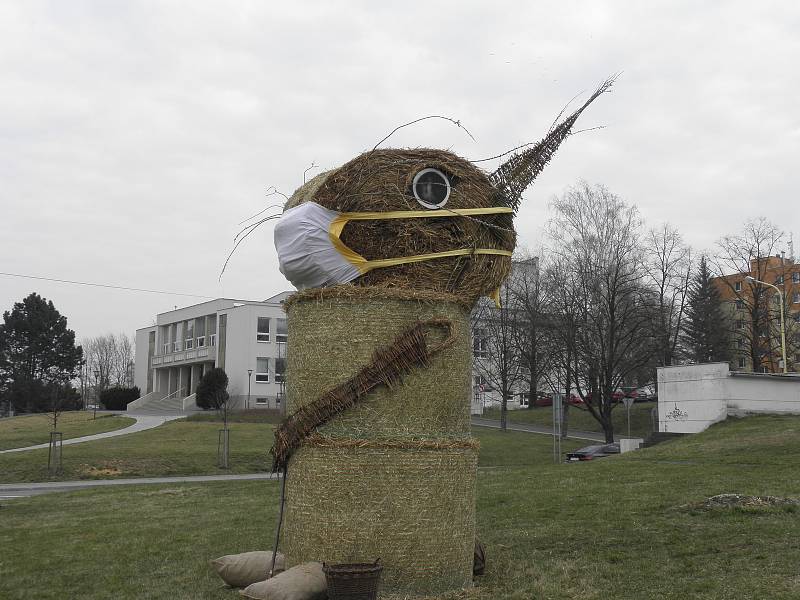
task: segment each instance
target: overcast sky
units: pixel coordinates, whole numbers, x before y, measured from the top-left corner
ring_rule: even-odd
[[[158,2],[0,1],[0,272],[12,273],[220,297],[263,299],[290,287],[277,269],[271,225],[265,224],[240,247],[219,284],[218,276],[240,221],[276,201],[265,194],[271,185],[288,195],[301,184],[307,166],[336,167],[377,142],[397,125],[431,113],[459,118],[476,140],[446,122],[427,121],[396,133],[386,145],[448,148],[469,159],[486,157],[542,137],[561,108],[576,94],[589,92],[610,74],[623,71],[611,94],[603,96],[582,116],[577,128],[606,127],[569,138],[527,194],[517,222],[521,245],[537,246],[551,199],[580,178],[602,184],[637,207],[649,226],[670,221],[697,250],[711,248],[720,236],[738,231],[746,219],[766,215],[794,234],[800,251],[800,109],[800,7],[794,2],[451,2]],[[0,276],[0,310],[7,310],[33,290],[53,301],[80,338],[148,326],[159,312],[202,300],[190,297],[95,288]]]

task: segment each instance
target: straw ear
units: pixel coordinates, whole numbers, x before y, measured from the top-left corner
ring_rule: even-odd
[[[490,180],[495,187],[504,197],[503,203],[516,211],[520,203],[522,194],[532,183],[552,157],[560,145],[567,136],[580,115],[596,98],[610,89],[618,75],[614,75],[602,83],[582,106],[563,121],[549,131],[546,137],[533,146],[525,150],[514,154],[490,175]]]

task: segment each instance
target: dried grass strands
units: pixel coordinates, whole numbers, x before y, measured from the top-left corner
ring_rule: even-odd
[[[301,407],[287,418],[274,432],[275,442],[270,452],[273,456],[273,471],[284,469],[292,452],[299,447],[312,432],[338,414],[354,405],[361,398],[380,385],[391,387],[414,368],[428,366],[430,358],[453,342],[451,321],[444,319],[432,319],[418,324],[400,334],[389,347],[376,349],[371,362],[362,368],[352,377],[324,394],[321,398]],[[429,348],[427,343],[426,332],[434,327],[448,331],[445,340]]]
[[[479,441],[473,438],[457,439],[365,439],[336,438],[313,433],[305,440],[304,444],[310,447],[329,448],[350,448],[391,449],[414,450],[447,450],[462,449],[478,451],[480,447]]]
[[[334,437],[353,438],[464,437],[469,435],[472,351],[469,326],[469,307],[452,295],[421,291],[340,285],[320,290],[307,290],[294,295],[286,301],[290,342],[286,354],[287,384],[287,414],[291,414],[349,379],[362,366],[372,361],[374,349],[390,346],[398,336],[421,321],[444,318],[451,322],[453,342],[431,358],[428,368],[411,370],[395,387],[378,386],[354,405],[320,428],[320,432]],[[437,329],[429,332],[433,343],[444,339],[446,333]]]
[[[292,458],[287,485],[287,503],[283,549],[291,566],[310,560],[322,560],[330,563],[369,562],[379,557],[384,565],[382,594],[404,594],[411,597],[441,594],[471,586],[475,531],[475,497],[477,453],[471,449],[400,449],[369,447],[316,447],[304,445]]]
[[[380,149],[364,153],[338,168],[317,176],[296,191],[285,207],[290,208],[309,200],[339,212],[383,212],[421,209],[410,190],[414,175],[424,168],[435,168],[447,174],[452,184],[450,196],[444,209],[483,208],[501,205],[502,196],[489,181],[488,174],[465,159],[443,150],[420,148],[416,149]],[[451,218],[351,221],[345,226],[341,236],[342,242],[368,260],[427,254],[463,248],[484,248],[514,251],[515,237],[511,213],[468,218],[455,216]],[[466,266],[457,257],[439,258],[423,262],[376,269],[359,277],[353,285],[452,292],[468,303],[496,289],[510,272],[510,257],[473,255]]]

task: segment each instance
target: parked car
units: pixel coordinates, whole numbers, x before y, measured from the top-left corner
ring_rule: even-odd
[[[620,453],[620,447],[618,442],[613,443],[587,446],[566,454],[566,462],[588,461]]]
[[[537,407],[545,407],[552,406],[553,401],[552,400],[552,396],[548,394],[538,394],[534,404]]]

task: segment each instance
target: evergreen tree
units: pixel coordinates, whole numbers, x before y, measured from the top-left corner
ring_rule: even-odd
[[[729,326],[722,309],[720,294],[713,282],[711,273],[707,265],[706,257],[703,256],[689,292],[687,314],[683,339],[688,358],[697,363],[714,362],[729,362],[731,357]]]
[[[199,407],[206,409],[220,409],[225,406],[229,398],[227,390],[228,382],[228,377],[223,368],[215,368],[208,371],[201,377],[196,390],[196,402]]]
[[[15,303],[13,309],[3,313],[3,322],[0,326],[0,395],[12,403],[17,411],[33,412],[50,410],[52,390],[57,389],[69,396],[70,381],[76,377],[83,360],[82,348],[75,345],[75,332],[67,328],[67,320],[51,303],[34,292],[21,302]]]

